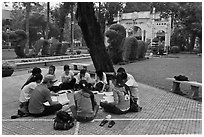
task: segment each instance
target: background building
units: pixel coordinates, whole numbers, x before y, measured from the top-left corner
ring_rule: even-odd
[[[152,13],[149,11],[139,12],[127,13],[123,13],[119,18],[115,18],[115,21],[119,23],[125,27],[126,29],[126,36],[128,36],[132,35],[136,36],[138,40],[142,40],[146,42],[151,43],[151,47],[153,44],[153,39],[157,38],[159,42],[164,43],[165,49],[165,50],[170,46],[171,28],[171,18],[165,19],[160,17],[160,13],[154,13],[155,9],[154,9]]]

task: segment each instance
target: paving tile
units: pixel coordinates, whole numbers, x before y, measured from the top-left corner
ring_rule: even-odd
[[[202,104],[196,101],[168,92],[140,83],[139,82],[140,96],[140,104],[143,108],[141,112],[118,115],[111,114],[113,119],[117,119],[115,124],[112,128],[108,128],[106,124],[103,128],[99,126],[101,120],[110,113],[104,112],[101,108],[96,117],[96,122],[80,123],[78,128],[76,125],[71,129],[66,131],[57,131],[53,130],[53,119],[56,115],[52,115],[39,118],[30,117],[26,117],[22,119],[11,120],[10,117],[11,115],[16,114],[19,103],[18,102],[19,95],[20,91],[19,90],[21,86],[30,75],[25,71],[20,75],[16,75],[11,77],[2,78],[2,135],[72,135],[76,134],[81,135],[175,135],[183,135],[194,134],[198,135],[202,134]],[[56,72],[59,77],[63,69],[63,66],[58,67]],[[73,95],[69,94],[70,103],[69,106],[73,104]],[[43,68],[43,74],[46,74],[48,68]],[[101,97],[97,98],[98,103],[100,102],[100,98]]]

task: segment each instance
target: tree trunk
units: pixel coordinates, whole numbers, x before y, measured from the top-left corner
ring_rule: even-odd
[[[26,7],[26,29],[27,41],[25,49],[25,54],[28,54],[29,52],[29,41],[30,37],[29,34],[29,21],[30,7],[30,2],[27,2]]]
[[[194,47],[195,43],[195,38],[196,38],[195,34],[192,33],[190,39],[190,47],[189,48],[190,52],[193,52]]]
[[[78,6],[77,9],[76,18],[78,21],[79,26],[81,27],[84,38],[86,42],[87,47],[89,48],[91,57],[96,70],[97,71],[111,72],[115,72],[113,66],[113,65],[108,54],[106,50],[105,45],[103,41],[103,36],[101,33],[100,25],[95,16],[95,14],[92,2],[78,2],[77,5]]]
[[[50,2],[47,2],[47,18],[46,31],[46,38],[44,39],[48,40],[49,34],[49,20],[50,6]]]
[[[74,46],[74,42],[73,44],[74,38],[74,33],[73,35],[74,30],[74,26],[73,13],[73,5],[71,5],[71,34],[70,32],[71,36],[71,47],[70,51],[73,52]]]

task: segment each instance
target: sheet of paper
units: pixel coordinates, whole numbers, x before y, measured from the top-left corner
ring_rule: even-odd
[[[51,97],[52,101],[58,101],[60,104],[65,105],[63,104],[68,104],[70,102],[67,96],[67,93],[62,93],[64,94],[59,94],[59,96],[53,96]],[[49,102],[46,102],[43,104],[49,106],[50,105]]]
[[[114,101],[114,97],[112,96],[104,96],[104,98],[103,96],[104,100],[108,102],[109,103],[115,102]]]
[[[62,93],[64,94],[59,94],[59,96],[57,98],[59,103],[64,104],[70,103],[69,102],[69,100],[67,96],[67,93]]]
[[[53,86],[58,86],[63,82],[58,81],[54,83]]]

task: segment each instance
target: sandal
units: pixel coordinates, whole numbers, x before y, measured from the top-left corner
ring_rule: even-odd
[[[110,128],[114,126],[115,124],[115,122],[113,120],[109,122],[108,127]]]
[[[20,118],[22,116],[18,115],[12,115],[11,118],[12,119]]]
[[[103,119],[99,126],[104,126],[107,122],[108,124],[108,120],[104,119],[104,121]]]

